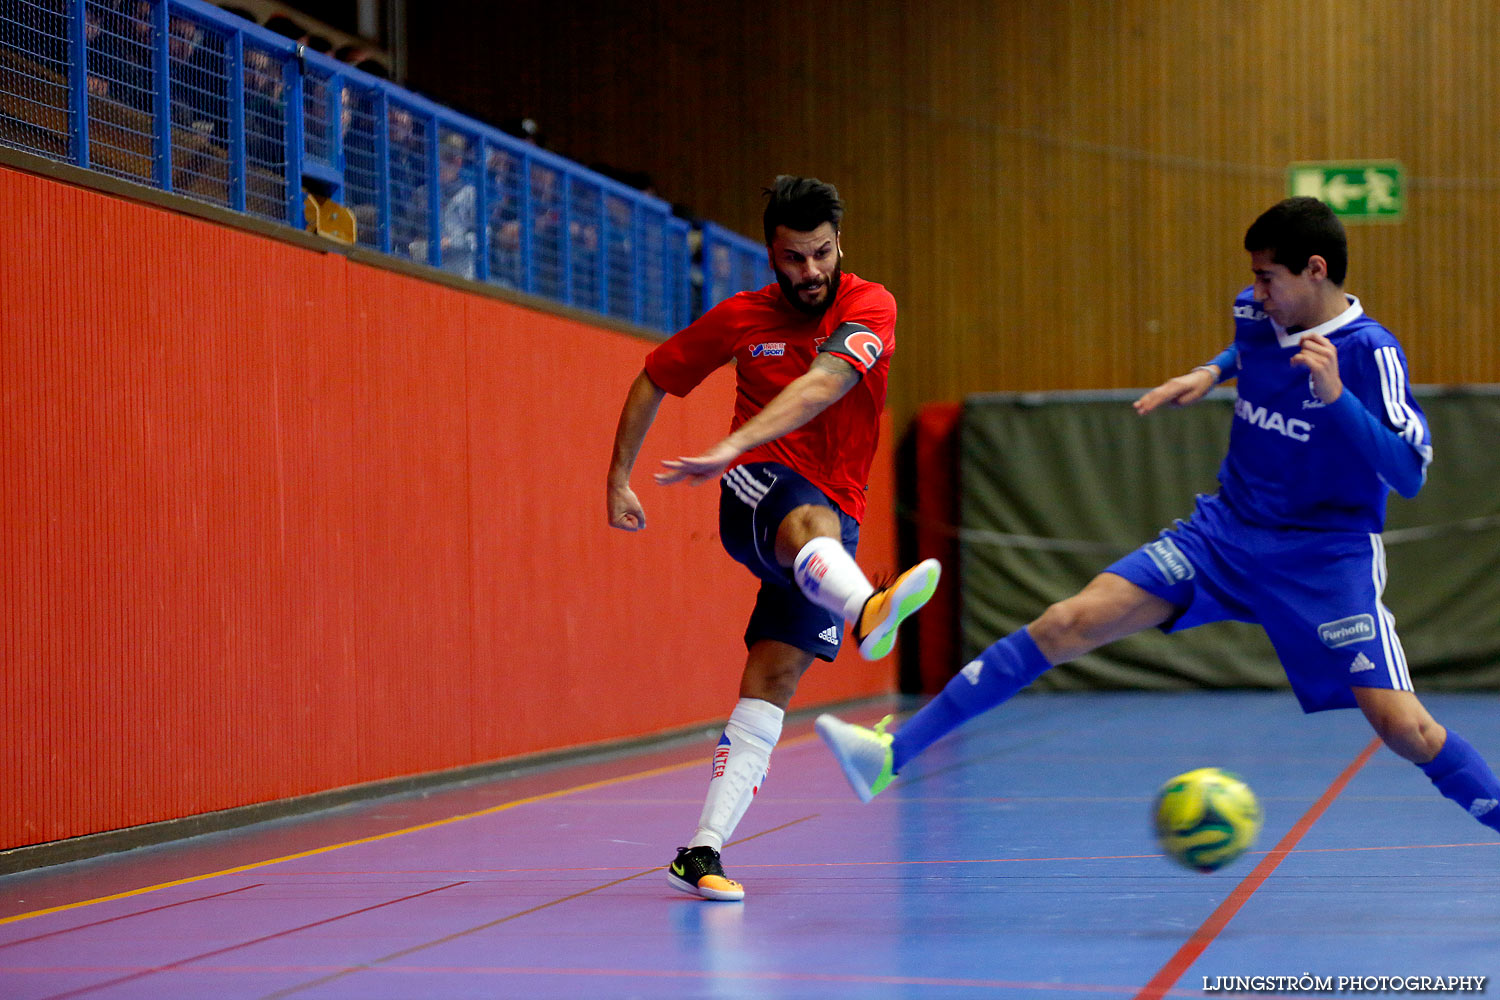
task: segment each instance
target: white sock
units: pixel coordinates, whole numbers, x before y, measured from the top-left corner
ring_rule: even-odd
[[[813,602],[852,623],[856,623],[865,603],[876,590],[838,539],[822,535],[806,543],[798,553],[793,564],[794,578],[801,591]]]
[[[708,846],[719,852],[747,810],[768,772],[770,755],[781,733],[785,711],[761,699],[741,698],[732,713],[714,753],[712,775],[697,832],[688,843],[689,847]]]

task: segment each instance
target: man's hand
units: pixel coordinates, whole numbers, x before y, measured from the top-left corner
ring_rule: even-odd
[[[1205,396],[1216,384],[1217,373],[1215,365],[1213,370],[1200,368],[1173,378],[1146,393],[1132,404],[1138,415],[1144,416],[1162,405],[1183,406],[1196,402]]]
[[[654,477],[658,485],[668,485],[686,480],[692,485],[698,485],[720,477],[728,465],[743,452],[726,441],[722,441],[699,456],[663,460],[664,471],[657,472]]]
[[[1290,359],[1292,364],[1305,367],[1309,370],[1314,394],[1325,404],[1332,403],[1342,394],[1342,383],[1338,368],[1337,349],[1328,338],[1318,333],[1301,338],[1299,353]]]
[[[628,484],[620,485],[610,484],[607,489],[607,506],[609,526],[626,531],[638,531],[646,528],[646,520],[644,511],[636,495]]]

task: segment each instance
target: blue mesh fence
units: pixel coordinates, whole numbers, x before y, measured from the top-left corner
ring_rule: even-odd
[[[600,270],[604,257],[601,243],[603,236],[602,190],[599,184],[580,177],[572,177],[568,186],[569,202],[569,236],[572,304],[599,312],[605,312],[603,283]]]
[[[682,222],[664,214],[660,215],[645,213],[635,231],[640,253],[638,259],[641,271],[639,313],[638,321],[643,325],[659,329],[674,329],[686,324],[686,309],[680,317],[675,306],[677,291],[673,284],[673,276],[663,267],[669,255],[673,254],[671,222]],[[683,245],[675,250],[678,260],[686,256],[685,239]]]
[[[638,298],[638,285],[635,272],[635,248],[637,243],[635,203],[622,195],[612,192],[603,197],[602,229],[606,307],[603,311],[613,316],[628,320],[637,320]]]
[[[521,153],[502,145],[488,147],[485,172],[486,186],[486,209],[488,221],[488,281],[506,287],[521,290],[526,284],[526,268],[523,256],[523,226],[528,217],[525,208],[528,191],[525,181],[526,167]]]
[[[550,298],[566,301],[566,265],[564,233],[566,225],[564,214],[563,183],[561,172],[544,164],[532,163],[530,171],[530,266],[526,290]]]
[[[665,272],[662,276],[661,303],[663,314],[670,317],[669,323],[660,329],[679,329],[687,325],[696,314],[693,294],[691,266],[673,267],[675,261],[690,261],[692,257],[693,230],[685,219],[667,218],[665,240],[667,248],[663,263]],[[648,284],[648,291],[654,286]]]
[[[281,222],[286,218],[288,157],[287,140],[287,66],[277,54],[264,47],[247,42],[242,47],[242,83],[246,184],[246,212],[268,220]]]
[[[703,298],[702,307],[704,311],[738,291],[761,287],[775,280],[767,259],[764,245],[712,223],[703,223],[702,228],[702,246]]]
[[[335,83],[332,71],[309,63],[304,69],[302,83],[304,150],[306,158],[313,163],[332,167],[334,163],[334,143],[333,110]]]
[[[277,222],[302,227],[304,193],[347,207],[358,244],[473,279],[534,294],[663,331],[678,329],[695,313],[690,293],[689,225],[671,215],[667,204],[315,52],[199,0],[0,0],[0,143]],[[714,270],[714,297],[761,281],[742,238],[722,230],[704,245],[725,256],[722,277]]]
[[[458,276],[473,279],[477,278],[478,219],[477,214],[478,186],[481,174],[479,166],[479,137],[454,128],[438,127],[436,194],[438,264],[442,269]],[[432,210],[433,202],[426,187],[418,192]]]
[[[8,0],[0,5],[0,127],[0,143],[58,159],[69,159],[72,130],[70,122],[70,81],[71,3],[67,0]]]
[[[356,240],[360,245],[379,250],[387,249],[386,242],[388,213],[381,208],[386,185],[383,149],[387,134],[382,126],[383,96],[379,89],[349,81],[342,89],[341,118],[346,122],[343,135],[345,202],[357,221]]]
[[[154,105],[155,81],[153,22],[149,5],[117,7],[113,4],[89,0],[85,5],[85,28],[87,69],[89,161],[91,168],[119,177],[150,183],[154,177],[156,160]]]
[[[227,33],[187,16],[173,12],[169,19],[167,45],[174,191],[221,206],[231,207],[230,172],[229,68],[226,53]]]
[[[428,137],[430,126],[428,119],[408,106],[391,101],[388,112],[389,188],[391,253],[426,264],[428,260],[427,240],[429,222],[428,199],[418,196],[425,191],[425,182],[428,171]]]

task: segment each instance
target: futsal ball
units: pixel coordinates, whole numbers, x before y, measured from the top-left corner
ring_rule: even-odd
[[[1215,871],[1237,859],[1253,845],[1262,826],[1262,811],[1252,790],[1239,776],[1214,767],[1205,767],[1186,772],[1166,781],[1157,794],[1154,811],[1155,830],[1160,844],[1167,856],[1185,867],[1202,872]]]

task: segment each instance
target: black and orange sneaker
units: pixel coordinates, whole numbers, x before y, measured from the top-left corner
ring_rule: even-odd
[[[899,575],[893,583],[876,591],[866,602],[854,629],[860,655],[868,660],[879,660],[890,653],[896,641],[898,627],[905,619],[918,610],[934,595],[940,576],[941,568],[937,559],[926,559]]]
[[[676,858],[667,868],[667,881],[673,888],[713,901],[741,901],[745,896],[743,885],[726,877],[720,859],[719,852],[708,846],[679,848]]]

